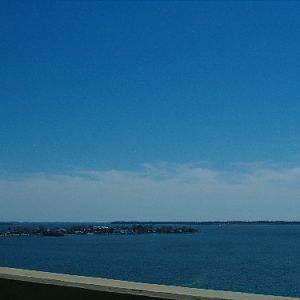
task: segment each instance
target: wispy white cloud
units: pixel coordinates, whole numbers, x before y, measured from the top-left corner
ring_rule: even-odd
[[[156,164],[145,164],[137,171],[119,170],[100,171],[96,170],[83,170],[64,173],[46,174],[38,173],[9,178],[2,176],[0,180],[0,206],[0,220],[59,220],[72,221],[139,220],[246,220],[272,219],[300,220],[300,166],[290,166],[285,168],[279,165],[268,163],[258,163],[252,164],[238,163],[232,164],[232,168],[221,170],[199,164],[169,164],[164,162]]]

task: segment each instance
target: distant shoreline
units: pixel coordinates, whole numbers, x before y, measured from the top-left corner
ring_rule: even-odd
[[[114,224],[130,224],[128,225],[137,224],[142,224],[140,225],[149,224],[166,224],[187,225],[225,225],[229,224],[240,225],[271,225],[300,225],[300,221],[147,221],[115,221],[109,223]]]

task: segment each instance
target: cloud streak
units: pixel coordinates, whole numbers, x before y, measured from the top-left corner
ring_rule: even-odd
[[[233,164],[230,170],[220,170],[198,164],[176,164],[160,163],[158,164],[145,164],[138,170],[113,170],[107,171],[85,170],[63,173],[45,174],[39,173],[23,175],[16,178],[2,176],[0,183],[1,199],[0,220],[49,221],[100,221],[123,220],[272,220],[300,220],[300,166],[291,166],[287,168],[268,164]]]

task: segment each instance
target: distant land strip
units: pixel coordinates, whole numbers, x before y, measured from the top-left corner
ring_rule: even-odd
[[[13,226],[18,224],[18,222],[0,222],[0,226]]]
[[[246,225],[250,224],[257,225],[261,225],[265,224],[270,225],[300,225],[300,221],[267,221],[263,220],[261,221],[114,221],[110,223],[113,224],[124,224],[135,225],[139,224],[144,225],[148,224],[150,225],[161,224],[192,225],[218,225],[235,224]]]

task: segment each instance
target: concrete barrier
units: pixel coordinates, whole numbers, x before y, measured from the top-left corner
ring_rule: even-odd
[[[10,300],[58,300],[62,299],[66,300],[70,299],[75,300],[94,300],[99,299],[108,300],[112,299],[129,300],[129,299],[138,300],[146,299],[153,300],[158,299],[215,300],[294,300],[298,298],[250,294],[235,292],[219,291],[190,288],[151,284],[139,283],[74,275],[59,274],[46,272],[7,268],[0,268],[0,295],[1,299]]]

